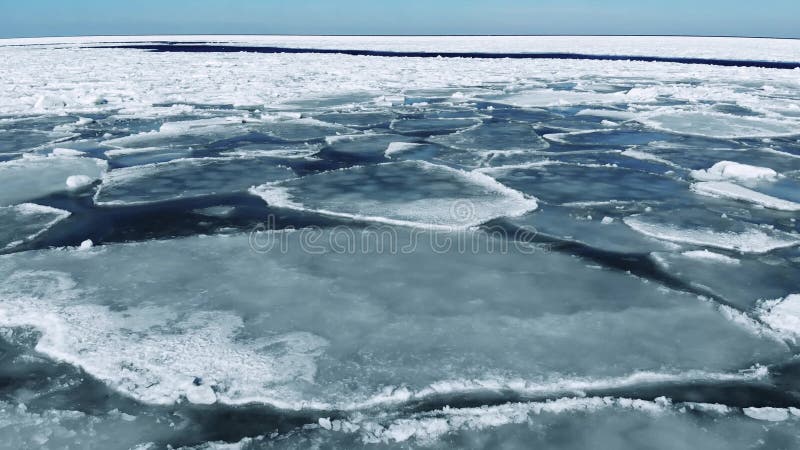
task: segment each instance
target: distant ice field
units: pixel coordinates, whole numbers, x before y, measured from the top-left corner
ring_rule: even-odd
[[[0,40],[0,366],[0,447],[29,448],[466,448],[799,448],[800,432],[800,70],[676,62],[683,58],[782,63],[800,62],[800,40],[654,37],[414,37],[148,36]],[[674,62],[548,58],[541,59],[428,57],[435,53],[553,53],[670,59]],[[426,53],[425,58],[304,52],[312,49]],[[303,53],[208,51],[215,48],[303,48]]]

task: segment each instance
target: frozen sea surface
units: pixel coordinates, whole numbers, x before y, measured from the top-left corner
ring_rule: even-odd
[[[800,448],[800,79],[797,69],[785,69],[800,61],[800,41],[669,37],[321,37],[155,36],[0,40],[0,115],[0,448],[451,448]],[[482,53],[537,54],[536,58],[475,57]],[[471,56],[433,58],[436,53]],[[312,50],[353,50],[347,54]]]

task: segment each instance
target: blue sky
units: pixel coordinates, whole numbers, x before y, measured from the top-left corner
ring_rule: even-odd
[[[0,37],[83,35],[102,34],[362,34],[677,34],[800,37],[800,0],[765,0],[761,2],[734,0],[387,0],[53,0],[0,0]]]

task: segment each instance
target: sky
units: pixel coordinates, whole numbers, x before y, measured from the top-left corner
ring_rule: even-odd
[[[4,0],[0,0],[0,37],[70,36],[76,35],[199,34],[407,34],[585,34],[718,35],[785,37],[800,38],[800,0],[424,0]]]

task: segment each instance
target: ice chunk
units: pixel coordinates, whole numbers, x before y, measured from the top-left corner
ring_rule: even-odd
[[[96,180],[86,175],[73,175],[68,177],[66,181],[66,185],[67,189],[73,191],[82,189],[92,184]]]
[[[512,223],[545,236],[581,243],[605,251],[627,253],[644,253],[669,250],[670,246],[662,241],[642,235],[632,230],[618,220],[604,221],[590,220],[586,219],[587,213],[593,211],[580,208],[570,208],[551,205],[547,205],[532,213],[511,220]]]
[[[386,149],[384,153],[386,157],[392,157],[401,153],[409,152],[415,150],[425,147],[425,144],[414,143],[400,142],[391,142]]]
[[[714,197],[720,197],[743,201],[760,205],[767,208],[786,211],[800,211],[800,203],[776,197],[759,192],[755,190],[724,181],[708,181],[692,184],[691,190],[699,194]]]
[[[687,251],[682,253],[683,256],[700,260],[719,263],[731,265],[738,265],[741,263],[738,259],[727,256],[719,253],[713,252],[706,250],[696,250],[692,251]]]
[[[800,243],[800,236],[726,218],[706,210],[685,208],[677,211],[670,210],[626,217],[623,222],[633,229],[648,236],[673,242],[738,251],[744,253],[765,253],[780,248],[790,247]]]
[[[410,161],[355,168],[322,173],[293,180],[266,184],[250,190],[273,206],[318,212],[323,214],[393,224],[431,228],[462,228],[476,225],[500,216],[516,216],[537,208],[536,200],[502,185],[486,175],[463,171],[419,161]]]
[[[456,149],[470,151],[480,151],[533,150],[541,150],[549,147],[549,143],[540,137],[530,124],[514,122],[501,122],[486,122],[472,128],[452,134],[434,137],[428,140]]]
[[[693,179],[700,181],[738,181],[743,182],[765,180],[774,180],[778,178],[778,173],[769,168],[755,166],[728,161],[720,161],[707,170],[695,170],[690,173]]]
[[[625,93],[608,93],[543,89],[510,94],[492,100],[494,101],[520,107],[553,107],[573,105],[581,105],[625,103],[627,99]]]
[[[111,170],[103,177],[103,183],[94,198],[96,205],[123,205],[149,203],[184,198],[244,191],[251,186],[268,181],[287,179],[294,176],[294,171],[285,166],[281,165],[281,161],[274,158],[208,158],[180,159],[168,162]]]
[[[430,135],[449,134],[479,124],[480,120],[472,119],[450,118],[424,118],[420,119],[403,119],[393,120],[390,125],[391,129],[399,133],[415,134],[428,136]]]
[[[58,209],[29,203],[6,207],[0,207],[0,250],[8,250],[33,239],[42,234],[56,224],[70,216],[70,212]]]
[[[396,144],[402,142],[413,142],[415,138],[409,137],[405,138],[399,135],[387,134],[366,133],[364,134],[354,134],[348,135],[330,136],[326,138],[327,147],[322,150],[323,153],[334,152],[338,158],[342,155],[367,159],[374,159],[383,160],[385,157],[385,152],[389,145]]]
[[[667,177],[609,165],[551,163],[546,163],[481,169],[481,171],[495,177],[499,181],[513,188],[536,196],[549,203],[558,204],[568,204],[590,202],[632,201],[658,201],[667,196],[679,199],[685,189],[685,185]]]
[[[759,315],[760,319],[774,329],[786,334],[794,340],[800,338],[800,294],[792,294],[782,299],[763,302],[759,308]]]
[[[758,420],[772,422],[779,422],[787,420],[789,417],[789,413],[787,409],[782,408],[764,407],[759,408],[753,407],[748,408],[744,408],[743,411],[746,416]]]
[[[653,114],[638,120],[647,125],[657,129],[682,134],[709,137],[723,139],[732,139],[754,137],[768,137],[789,136],[798,134],[798,122],[761,117],[745,117],[736,115],[716,113],[705,111],[675,111]]]
[[[301,119],[287,120],[267,121],[254,125],[253,129],[262,133],[290,142],[301,142],[320,139],[333,135],[353,133],[352,129],[337,124],[333,124],[310,118],[303,118]]]
[[[699,257],[700,251],[679,253],[653,253],[654,259],[661,263],[670,276],[689,285],[700,287],[717,295],[730,305],[749,314],[757,309],[758,302],[762,299],[782,298],[797,291],[796,279],[800,276],[800,269],[784,262],[745,255],[735,259],[728,255],[711,255],[714,259]],[[718,256],[724,256],[730,259],[723,259]],[[735,282],[741,278],[744,282]]]
[[[65,180],[69,177],[75,175],[84,175],[93,181],[101,177],[107,166],[106,162],[98,159],[80,157],[40,156],[31,156],[24,158],[0,163],[0,178],[3,184],[0,194],[0,206],[11,205],[66,190]]]
[[[122,148],[188,147],[209,145],[217,141],[244,136],[253,131],[247,123],[243,123],[242,117],[218,117],[214,118],[168,122],[163,123],[157,131],[149,131],[104,141],[103,144],[113,147]]]
[[[85,152],[79,150],[64,148],[54,148],[51,153],[52,155],[57,156],[76,157],[81,156],[85,156]]]

